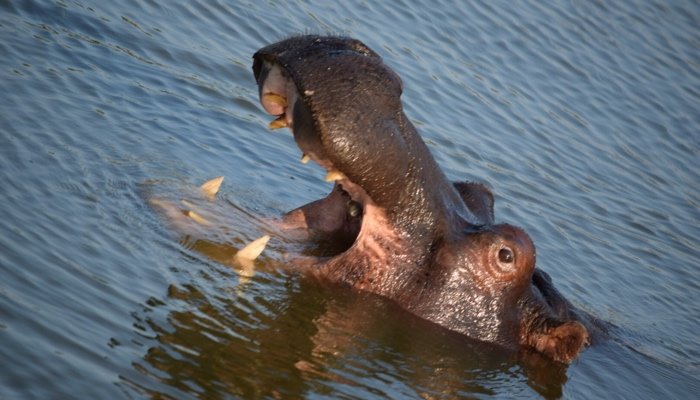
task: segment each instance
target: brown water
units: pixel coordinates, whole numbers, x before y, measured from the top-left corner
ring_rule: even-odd
[[[0,0],[0,274],[0,398],[440,398],[467,397],[694,398],[700,389],[699,295],[700,167],[700,8],[696,2],[563,2],[473,3],[457,7],[447,2],[346,3],[304,2],[117,2]],[[487,181],[497,195],[496,218],[526,228],[538,248],[538,264],[572,302],[613,325],[611,340],[589,349],[568,369],[549,363],[523,365],[501,350],[472,342],[417,319],[377,297],[316,284],[283,269],[281,243],[273,238],[255,276],[244,284],[226,260],[240,244],[261,235],[262,220],[326,194],[329,189],[319,168],[298,163],[299,151],[288,133],[269,134],[251,73],[251,56],[257,48],[294,33],[338,33],[357,37],[379,52],[404,80],[404,106],[450,179]],[[178,193],[218,174],[227,176],[215,210],[226,214],[226,226],[204,243],[174,233],[145,201],[149,193]]]

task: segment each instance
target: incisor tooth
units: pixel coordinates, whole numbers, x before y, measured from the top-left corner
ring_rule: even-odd
[[[286,120],[285,115],[282,115],[269,123],[268,127],[273,130],[288,127],[287,121]]]
[[[276,104],[282,107],[287,107],[288,104],[286,98],[280,95],[272,93],[267,93],[262,96],[263,103],[264,102],[268,102]]]
[[[303,155],[301,159],[301,163],[303,164],[307,164],[310,160],[310,157],[308,155],[304,154]]]
[[[339,180],[346,179],[346,176],[341,172],[337,170],[332,170],[327,173],[325,180],[327,182],[331,182]]]

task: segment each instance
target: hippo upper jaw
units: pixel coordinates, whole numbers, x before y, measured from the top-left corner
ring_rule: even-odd
[[[288,39],[261,49],[254,55],[254,73],[259,87],[261,102],[266,111],[277,117],[270,127],[290,127],[296,142],[304,155],[303,160],[312,159],[327,170],[329,180],[346,179],[362,188],[375,204],[385,210],[386,216],[396,230],[414,237],[424,237],[428,243],[437,235],[445,231],[459,231],[474,221],[474,216],[464,204],[433,158],[428,149],[404,113],[401,104],[402,83],[398,76],[382,62],[381,58],[358,41],[345,38],[302,36]]]

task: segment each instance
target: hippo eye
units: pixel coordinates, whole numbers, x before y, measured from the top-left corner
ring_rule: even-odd
[[[510,248],[504,247],[499,250],[498,257],[500,262],[509,264],[513,262],[514,262],[514,256],[513,252]]]

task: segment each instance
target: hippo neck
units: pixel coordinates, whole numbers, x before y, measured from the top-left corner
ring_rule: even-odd
[[[371,191],[370,185],[366,189],[370,189],[370,195],[386,208],[388,217],[395,228],[406,233],[415,238],[424,238],[432,240],[439,236],[450,236],[461,231],[466,227],[474,223],[475,217],[465,205],[455,188],[439,167],[427,146],[402,110],[396,117],[396,126],[406,148],[404,170],[396,170],[396,178],[384,180],[389,184],[382,190]]]
[[[411,156],[416,161],[411,163],[407,178],[407,184],[401,200],[397,201],[402,204],[402,210],[397,210],[399,216],[404,217],[419,216],[418,221],[425,224],[433,224],[447,232],[443,233],[463,230],[464,226],[472,223],[475,219],[464,203],[452,184],[441,170],[424,141],[418,134],[415,128],[402,111],[400,127],[404,131],[410,131]]]

